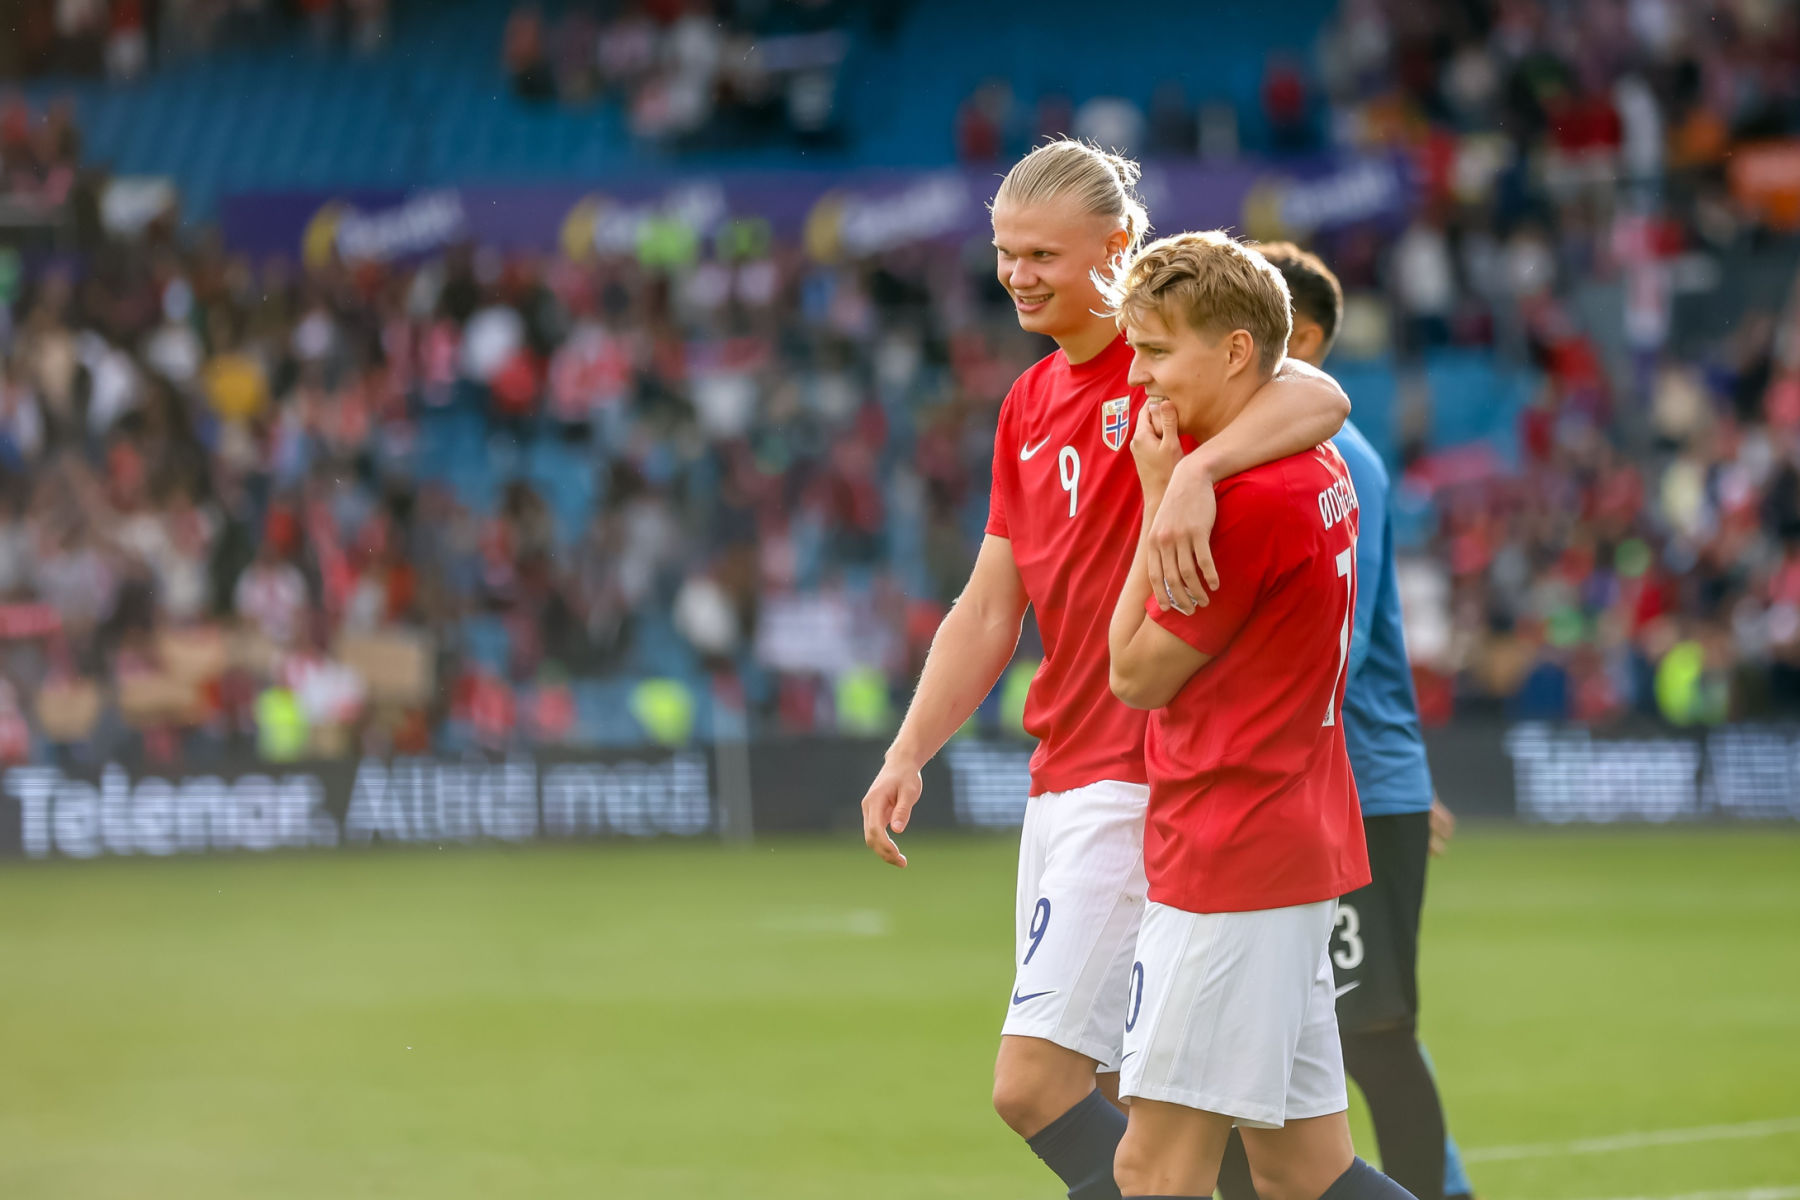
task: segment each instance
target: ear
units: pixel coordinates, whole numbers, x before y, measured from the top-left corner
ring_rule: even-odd
[[[1287,356],[1312,364],[1322,348],[1323,330],[1316,322],[1296,320],[1287,347]]]
[[[1130,237],[1126,230],[1121,227],[1113,230],[1108,236],[1106,244],[1106,251],[1109,262],[1114,258],[1125,253],[1130,243]]]
[[[1231,331],[1227,338],[1226,347],[1227,354],[1226,371],[1228,377],[1237,375],[1245,371],[1255,372],[1259,354],[1254,338],[1247,330],[1239,328]]]

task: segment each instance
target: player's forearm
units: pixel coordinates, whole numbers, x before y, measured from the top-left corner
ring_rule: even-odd
[[[1136,549],[1132,565],[1127,574],[1110,621],[1108,638],[1114,690],[1118,691],[1123,676],[1129,675],[1132,664],[1131,648],[1138,632],[1147,619],[1146,604],[1151,592],[1148,570],[1149,531],[1161,501],[1161,497],[1147,495]]]
[[[898,733],[887,751],[887,760],[914,771],[935,755],[980,706],[1007,667],[1017,646],[1022,621],[978,612],[972,605],[957,603],[935,633],[916,691]]]
[[[1227,478],[1250,468],[1311,449],[1338,433],[1350,412],[1350,401],[1335,380],[1315,367],[1291,359],[1255,393],[1242,412],[1228,426],[1184,458],[1176,471],[1200,475],[1209,482]]]

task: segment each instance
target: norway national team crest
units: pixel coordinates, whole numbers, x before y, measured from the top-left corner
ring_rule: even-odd
[[[1130,396],[1123,396],[1103,401],[1101,408],[1103,442],[1112,451],[1118,451],[1125,443],[1129,429],[1130,409]]]

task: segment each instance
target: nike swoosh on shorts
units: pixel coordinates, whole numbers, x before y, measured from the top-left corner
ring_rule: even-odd
[[[1020,996],[1015,989],[1011,1002],[1014,1007],[1034,999],[1053,994],[1057,989],[1052,989]]]
[[[1048,436],[1039,442],[1036,446],[1028,446],[1022,447],[1020,454],[1021,461],[1029,460],[1051,440]]]
[[[1361,981],[1353,981],[1335,990],[1334,995],[1334,1000],[1341,997],[1350,991],[1360,986]]]

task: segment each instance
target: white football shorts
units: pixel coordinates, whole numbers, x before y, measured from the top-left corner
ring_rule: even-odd
[[[1328,952],[1338,902],[1328,901],[1270,910],[1197,914],[1156,903],[1147,904],[1138,939],[1125,1014],[1121,1094],[1228,1115],[1241,1125],[1279,1129],[1287,1120],[1319,1117],[1347,1109],[1347,1094],[1335,1009],[1334,978]]]
[[[1118,1070],[1128,982],[1145,901],[1143,843],[1148,787],[1139,784],[1105,781],[1068,791],[1041,793],[1029,799],[1022,829],[1016,905],[1016,973],[1002,1034],[1041,1038],[1097,1060],[1101,1073]]]

